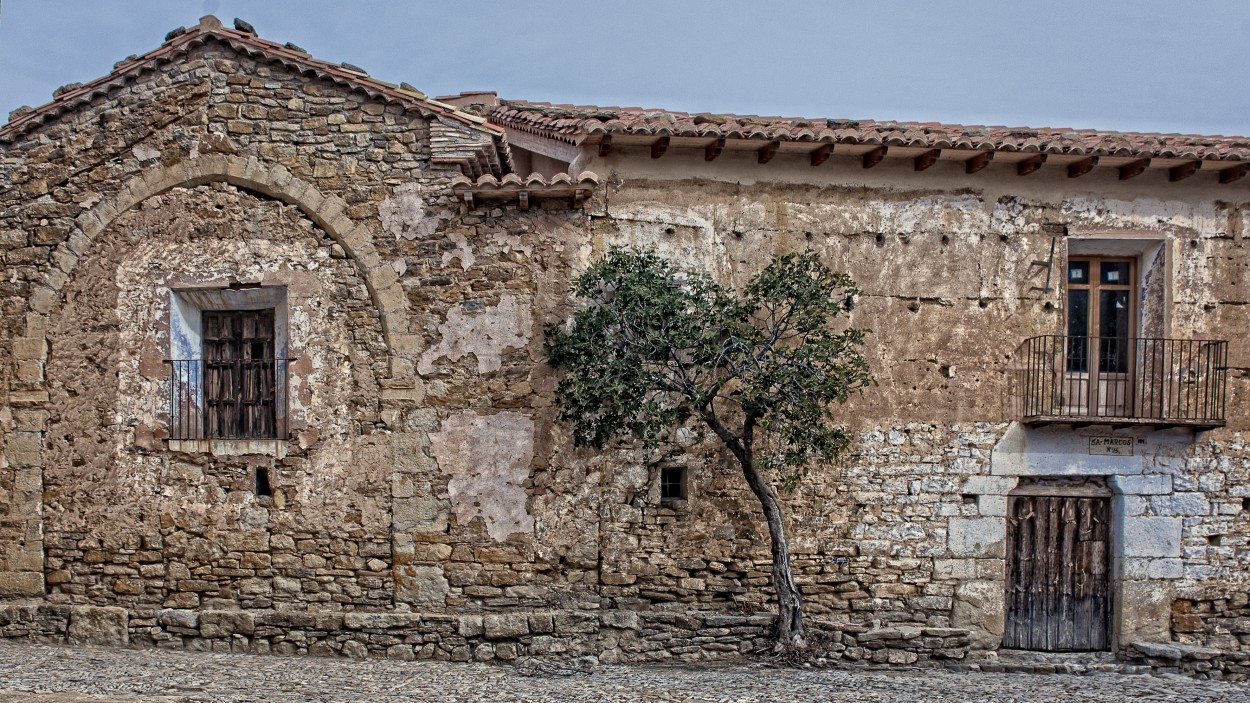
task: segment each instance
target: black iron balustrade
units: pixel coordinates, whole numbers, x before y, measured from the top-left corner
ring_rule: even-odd
[[[1184,426],[1207,429],[1224,425],[1228,368],[1228,341],[1046,335],[1024,340],[1012,360],[1012,398],[1017,418],[1027,424],[1061,423]]]
[[[168,424],[170,440],[238,439],[285,439],[287,435],[288,383],[289,359],[226,359],[220,360],[184,359],[166,361],[169,366]]]

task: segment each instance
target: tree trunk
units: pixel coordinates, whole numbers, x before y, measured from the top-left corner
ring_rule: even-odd
[[[774,589],[778,598],[777,650],[795,649],[804,646],[802,599],[793,577],[789,548],[779,502],[775,493],[755,467],[753,452],[753,438],[755,418],[748,416],[745,420],[741,437],[736,436],[724,426],[711,408],[703,412],[703,418],[739,461],[746,481],[761,504],[770,534]]]
[[[761,504],[770,533],[773,579],[778,602],[777,639],[777,649],[793,649],[803,645],[803,609],[801,595],[794,580],[787,537],[779,503],[775,493],[755,468],[749,455],[738,457],[748,484]]]

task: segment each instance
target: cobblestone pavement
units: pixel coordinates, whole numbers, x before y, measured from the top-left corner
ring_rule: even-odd
[[[372,701],[539,702],[646,701],[685,702],[824,701],[912,703],[1015,703],[1029,701],[1060,703],[1136,701],[1250,703],[1250,685],[1167,676],[1100,674],[1086,676],[970,673],[923,670],[893,672],[771,668],[757,665],[598,667],[587,673],[523,675],[518,667],[484,665],[239,655],[143,650],[71,648],[0,642],[0,703],[155,703],[237,701],[305,702]]]

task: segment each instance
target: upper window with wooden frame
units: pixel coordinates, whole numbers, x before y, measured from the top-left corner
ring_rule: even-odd
[[[1131,339],[1135,336],[1136,272],[1136,259],[1123,257],[1082,257],[1069,259],[1067,273],[1068,371],[1084,373],[1126,373],[1130,363]]]
[[[1072,422],[1135,426],[1211,428],[1224,425],[1229,342],[1213,339],[1173,337],[1171,316],[1173,275],[1174,240],[1160,232],[1085,230],[1068,235],[1066,263],[1063,271],[1063,334],[1034,336],[1023,341],[1014,358],[1020,361],[1012,393],[1022,422],[1031,425]]]

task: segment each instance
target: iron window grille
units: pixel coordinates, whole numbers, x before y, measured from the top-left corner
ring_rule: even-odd
[[[1025,339],[1012,358],[1012,397],[1017,417],[1027,424],[1095,422],[1128,425],[1189,426],[1201,429],[1222,426],[1225,422],[1226,396],[1228,373],[1228,341],[1216,340],[1045,335]]]
[[[662,501],[670,501],[683,500],[687,498],[686,479],[686,469],[682,467],[662,467],[660,471],[660,496]]]
[[[170,439],[281,439],[287,437],[287,415],[289,360],[275,356],[274,310],[206,311],[202,313],[202,358],[170,360],[169,409]]]

